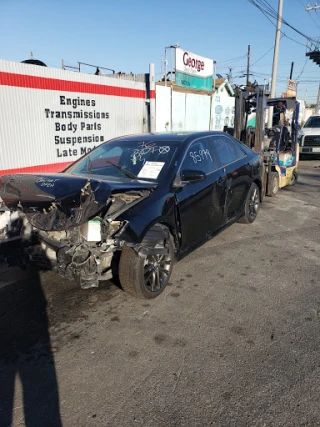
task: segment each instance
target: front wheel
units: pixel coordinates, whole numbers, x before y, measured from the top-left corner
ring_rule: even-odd
[[[157,297],[163,291],[167,284],[171,274],[174,261],[174,250],[171,236],[168,234],[169,238],[164,240],[163,245],[159,246],[159,253],[154,250],[149,254],[145,255],[139,254],[132,247],[124,247],[122,251],[119,266],[119,277],[121,285],[124,291],[131,293],[140,298],[145,298],[149,299]],[[163,248],[167,248],[167,252],[163,253]]]
[[[256,218],[258,213],[260,201],[260,190],[257,184],[253,183],[250,189],[245,203],[243,216],[239,221],[239,222],[248,224],[253,222]]]
[[[298,179],[298,173],[295,171],[297,170],[293,171],[292,176],[290,181],[289,186],[291,186],[295,185]]]
[[[279,176],[278,172],[271,172],[270,187],[270,188],[268,187],[267,197],[268,196],[273,197],[278,193],[280,187],[279,180]]]

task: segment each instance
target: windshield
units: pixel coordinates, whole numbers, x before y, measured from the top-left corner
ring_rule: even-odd
[[[316,116],[314,117],[309,117],[309,118],[306,122],[304,126],[306,128],[310,128],[314,127],[319,128],[320,126],[320,116]]]
[[[165,176],[177,149],[178,143],[170,141],[162,141],[114,140],[98,147],[68,169],[67,172],[72,174],[89,175],[98,175],[110,179],[124,178],[130,180],[134,179],[152,181],[159,181]]]

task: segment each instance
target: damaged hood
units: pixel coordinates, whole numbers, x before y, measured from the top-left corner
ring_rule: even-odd
[[[62,230],[83,224],[106,208],[110,202],[111,193],[141,192],[141,197],[148,195],[157,184],[147,182],[122,180],[114,181],[108,181],[91,176],[91,177],[61,173],[62,174],[25,174],[5,175],[0,178],[0,198],[9,209],[21,209],[27,216],[30,222],[36,227],[43,230]]]

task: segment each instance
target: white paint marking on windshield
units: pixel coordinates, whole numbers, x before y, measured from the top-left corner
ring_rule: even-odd
[[[133,150],[133,154],[131,155],[131,159],[134,165],[137,160],[142,161],[146,155],[150,153],[153,154],[159,153],[157,154],[162,155],[169,153],[170,149],[170,146],[159,146],[155,144],[157,143],[151,142],[142,142],[137,148]]]

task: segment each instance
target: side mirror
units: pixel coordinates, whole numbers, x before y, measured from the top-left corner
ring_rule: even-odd
[[[181,171],[181,179],[182,183],[194,183],[203,181],[206,179],[206,175],[204,172],[196,170],[185,170]]]

